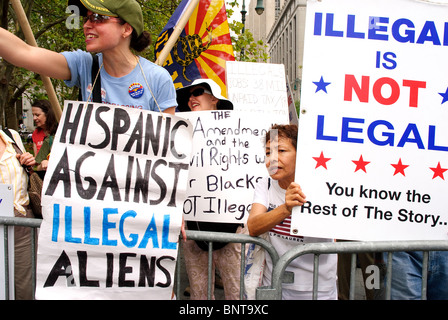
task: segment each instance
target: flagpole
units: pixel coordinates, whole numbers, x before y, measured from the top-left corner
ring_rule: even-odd
[[[19,23],[24,33],[26,41],[31,45],[37,47],[37,43],[32,32],[31,28],[23,8],[20,0],[11,0],[11,3],[19,21]],[[40,75],[47,93],[51,105],[56,117],[57,121],[59,121],[62,114],[62,110],[57,99],[54,89],[49,77],[42,75]]]
[[[193,12],[196,8],[200,0],[191,0],[188,6],[178,23],[174,28],[172,33],[158,57],[155,63],[161,67],[166,60],[173,47],[191,16]]]

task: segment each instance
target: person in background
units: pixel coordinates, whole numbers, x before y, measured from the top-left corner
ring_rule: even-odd
[[[177,90],[178,111],[182,112],[189,111],[224,110],[233,110],[233,104],[227,99],[222,96],[220,86],[210,79],[197,79],[190,85]],[[237,243],[213,243],[212,268],[212,288],[214,288],[215,280],[215,270],[217,269],[222,280],[226,300],[235,300],[239,299],[240,291],[240,276],[241,244]],[[190,300],[206,300],[208,287],[208,242],[202,241],[186,240],[183,245],[183,250],[185,257],[186,268],[190,285]],[[191,230],[211,231],[233,233],[243,233],[242,224],[190,221],[186,221],[186,229]],[[212,299],[214,299],[214,293],[212,292]]]
[[[233,110],[233,103],[221,95],[221,89],[217,83],[210,79],[197,79],[192,82],[192,84],[176,90],[178,107],[177,111],[181,112],[192,111],[219,110]]]
[[[33,148],[37,165],[35,170],[42,179],[43,177],[48,165],[48,157],[50,153],[52,144],[58,125],[56,117],[49,101],[47,100],[36,100],[32,105],[33,120],[34,120],[36,127],[32,135],[33,143]]]
[[[92,101],[91,94],[98,78],[101,78],[101,102],[111,104],[161,112],[174,113],[176,105],[176,94],[171,77],[167,70],[135,54],[133,50],[140,52],[149,46],[151,39],[149,32],[143,30],[144,26],[142,10],[138,2],[134,0],[104,0],[100,1],[70,0],[68,5],[77,5],[84,20],[83,27],[87,52],[81,50],[59,53],[39,47],[31,46],[5,29],[0,28],[0,56],[14,65],[52,78],[64,80],[69,87],[76,86],[80,88],[84,101]],[[92,77],[93,56],[90,52],[97,53],[99,69],[96,76]]]
[[[294,182],[295,174],[297,139],[298,129],[296,125],[274,125],[265,137],[266,165],[269,175],[258,182],[255,188],[254,199],[247,223],[250,236],[259,236],[268,232],[270,241],[280,256],[297,245],[320,242],[333,242],[333,239],[314,238],[290,234],[292,207],[303,205],[307,200],[299,184]],[[304,255],[293,260],[285,270],[294,272],[294,283],[282,285],[282,300],[307,300],[312,298],[313,282],[313,265],[314,255]],[[318,299],[324,299],[333,300],[337,299],[337,255],[329,255],[323,254],[319,256],[318,289]],[[262,285],[270,285],[273,265],[270,256],[266,254],[266,264],[264,270]]]
[[[34,157],[31,153],[25,151],[20,135],[16,131],[9,129],[14,139],[13,141],[2,129],[0,132],[0,183],[5,184],[11,184],[13,187],[13,197],[14,213],[15,217],[19,217],[34,218],[32,211],[29,206],[28,187],[28,176],[23,166],[34,166],[36,163]],[[15,295],[15,300],[30,300],[34,298],[32,280],[32,267],[31,232],[29,227],[14,226],[14,273]],[[14,148],[13,145],[14,141],[22,151],[23,153],[19,155]]]

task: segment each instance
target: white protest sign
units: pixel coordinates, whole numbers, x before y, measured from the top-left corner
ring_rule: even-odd
[[[5,261],[5,243],[4,234],[5,228],[8,228],[8,255],[9,261],[8,267],[9,277],[9,282],[8,286],[9,290],[9,296],[14,298],[14,227],[10,226],[0,225],[0,234],[2,235],[0,238],[0,261]],[[14,217],[14,197],[13,186],[10,184],[0,184],[0,216],[7,217]],[[0,288],[7,288],[6,280],[4,275],[6,274],[5,263],[0,263]],[[0,290],[0,300],[6,300],[6,294],[5,290]]]
[[[233,103],[235,111],[239,111],[265,113],[270,117],[275,117],[275,122],[284,124],[289,123],[289,114],[284,65],[282,64],[259,63],[249,62],[226,61],[226,79],[228,95],[229,100]]]
[[[294,209],[291,229],[293,234],[353,240],[415,240],[448,239],[448,217],[446,198],[448,191],[448,128],[446,124],[448,117],[448,59],[448,6],[429,2],[406,0],[328,0],[316,1],[307,1],[304,66],[302,84],[302,113],[299,121],[298,152],[296,170],[296,181],[301,184],[308,201],[303,207]]]
[[[224,222],[231,223],[245,223],[251,207],[255,185],[260,178],[267,175],[267,170],[265,164],[265,151],[263,141],[264,136],[271,126],[271,119],[262,113],[257,117],[254,113],[234,111],[199,111],[197,112],[185,112],[180,115],[187,118],[193,126],[193,148],[190,166],[187,194],[183,207],[185,220],[192,221]]]
[[[101,104],[86,104],[82,102],[66,102],[52,149],[50,160],[43,187],[43,220],[39,237],[38,256],[37,299],[171,299],[178,241],[182,219],[182,204],[185,194],[191,150],[191,125],[187,120],[171,115]]]

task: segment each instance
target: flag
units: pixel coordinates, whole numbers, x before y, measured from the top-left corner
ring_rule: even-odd
[[[201,78],[208,78],[213,80],[220,86],[223,95],[227,96],[225,73],[225,65],[226,61],[235,61],[233,51],[225,7],[224,0],[200,0],[197,6],[175,44],[163,66],[170,72],[176,89],[189,85],[196,79]],[[165,45],[186,8],[191,0],[183,0],[179,5],[157,39],[155,46],[155,56],[157,58]]]

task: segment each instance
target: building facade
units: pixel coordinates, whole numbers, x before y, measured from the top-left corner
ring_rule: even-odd
[[[251,0],[249,7],[246,24],[246,28],[253,33],[255,41],[261,39],[264,43],[268,45],[269,62],[285,65],[285,72],[294,97],[294,101],[300,101],[300,94],[302,71],[305,23],[306,13],[306,0],[264,0],[264,11],[260,16],[255,12],[256,0]]]

